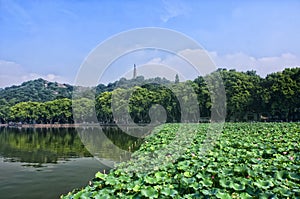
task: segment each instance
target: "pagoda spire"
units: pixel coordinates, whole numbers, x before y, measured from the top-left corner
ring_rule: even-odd
[[[134,63],[133,77],[133,79],[135,79],[137,75],[136,66]]]

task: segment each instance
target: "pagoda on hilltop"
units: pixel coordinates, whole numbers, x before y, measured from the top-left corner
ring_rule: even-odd
[[[136,65],[134,64],[133,77],[134,80],[137,76]]]

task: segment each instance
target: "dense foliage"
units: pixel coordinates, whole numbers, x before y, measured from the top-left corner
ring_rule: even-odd
[[[88,198],[219,198],[223,199],[238,198],[244,199],[249,198],[300,198],[300,123],[227,123],[223,132],[214,143],[214,147],[202,154],[201,150],[208,124],[185,124],[188,131],[196,131],[197,135],[192,143],[188,145],[180,157],[172,162],[167,161],[172,154],[165,156],[157,156],[147,159],[148,155],[162,148],[170,146],[177,147],[169,144],[176,135],[178,124],[167,124],[158,132],[146,138],[140,149],[133,154],[135,161],[131,160],[121,164],[107,174],[98,172],[89,186],[62,197],[67,199]],[[146,171],[142,169],[144,165],[153,165],[152,170]],[[163,158],[166,163],[162,164],[159,158]]]
[[[15,105],[10,108],[9,117],[12,121],[20,121],[24,123],[53,123],[57,122],[62,123],[70,123],[73,121],[72,112],[72,102],[71,100],[66,98],[61,98],[63,99],[52,100],[54,101],[42,102],[22,102]]]
[[[266,78],[262,78],[253,71],[243,72],[238,72],[234,70],[219,69],[215,72],[204,77],[200,76],[193,81],[181,82],[175,77],[176,83],[173,83],[165,79],[157,78],[149,79],[145,80],[142,76],[129,80],[122,78],[118,81],[111,83],[106,86],[101,84],[94,88],[96,96],[83,96],[90,99],[79,99],[83,108],[74,113],[76,118],[80,118],[79,123],[92,117],[91,110],[96,108],[96,113],[100,122],[109,123],[116,121],[118,118],[113,117],[111,106],[112,95],[120,95],[120,100],[116,106],[123,110],[122,105],[124,105],[123,97],[132,92],[130,99],[130,114],[134,122],[139,123],[147,123],[151,121],[148,113],[152,105],[157,104],[163,106],[166,111],[168,122],[176,122],[181,121],[182,106],[177,102],[180,100],[185,104],[191,96],[179,96],[181,99],[177,99],[179,94],[193,93],[197,95],[198,103],[198,107],[190,106],[190,117],[195,121],[210,117],[211,109],[212,105],[211,100],[211,91],[218,87],[218,82],[214,81],[214,76],[217,72],[222,77],[226,92],[227,110],[226,121],[258,121],[262,120],[273,121],[300,121],[300,68],[291,68],[280,72],[269,74]],[[54,83],[39,79],[32,81],[26,82],[19,86],[14,86],[0,90],[0,123],[7,123],[10,121],[21,122],[54,123],[52,122],[67,123],[73,123],[73,116],[71,110],[71,93],[74,87],[66,84]],[[194,92],[188,92],[184,91],[185,85],[189,85],[193,88]],[[195,110],[200,110],[200,117],[196,115]],[[208,81],[213,82],[209,88]]]
[[[41,79],[38,79],[26,82],[25,82],[18,86],[13,86],[0,90],[0,94],[1,98],[11,105],[21,102],[33,101],[36,102],[42,102],[51,101],[60,98],[71,98],[72,94],[73,86],[66,84],[62,84],[55,82],[51,82]]]
[[[62,84],[55,82],[50,82],[46,80],[40,78],[40,79],[33,80],[25,82],[18,86],[13,86],[4,88],[4,89],[0,88],[0,94],[2,102],[0,104],[4,104],[4,101],[10,105],[14,105],[20,102],[26,102],[30,101],[35,102],[42,102],[51,101],[56,99],[65,98],[72,99],[72,91],[74,90],[74,86],[67,84]],[[139,76],[135,79],[128,80],[122,77],[119,81],[112,82],[107,85],[99,84],[95,89],[97,94],[107,91],[111,91],[118,87],[123,88],[129,88],[133,86],[138,84],[151,83],[166,84],[171,83],[169,80],[160,78],[145,79],[141,76]]]

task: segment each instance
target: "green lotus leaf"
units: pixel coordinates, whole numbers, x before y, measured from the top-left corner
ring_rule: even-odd
[[[199,179],[204,179],[206,177],[201,173],[197,173],[196,178]]]
[[[119,182],[116,178],[112,176],[108,176],[106,179],[105,184],[114,185],[115,185]]]
[[[271,180],[260,180],[258,181],[253,183],[256,185],[256,186],[263,189],[267,189],[274,186],[274,185]]]
[[[219,191],[216,195],[217,198],[224,199],[231,199],[232,198],[230,194],[225,192],[221,192]]]
[[[235,173],[236,172],[242,173],[247,171],[247,168],[242,166],[236,166],[234,169]]]
[[[189,169],[189,165],[185,162],[179,162],[178,165],[178,170],[183,170],[184,171]]]
[[[200,191],[205,195],[211,195],[210,191],[208,190],[204,190],[206,189]]]
[[[276,178],[280,180],[284,180],[288,178],[289,174],[287,171],[278,171],[278,173],[277,171],[275,175],[276,177]]]
[[[239,195],[241,199],[250,199],[253,197],[247,193],[242,193]]]
[[[292,194],[292,192],[288,189],[281,187],[277,190],[282,196],[291,196]]]
[[[192,173],[188,171],[186,171],[185,173],[184,171],[184,176],[190,178],[188,177],[192,177]]]
[[[154,174],[157,181],[163,181],[165,178],[166,174],[163,172],[157,172]]]
[[[220,179],[219,182],[222,187],[226,188],[231,187],[232,182],[230,180],[226,179]]]
[[[151,187],[147,187],[147,188],[141,190],[141,194],[146,197],[151,198],[158,198],[158,193],[156,189],[155,191],[155,189]]]
[[[105,180],[107,176],[107,175],[100,172],[97,172],[95,175],[95,177],[100,179]]]
[[[193,183],[189,185],[191,186],[188,186],[194,189],[194,190],[198,190],[202,188],[202,185],[200,183],[196,182]]]
[[[146,183],[153,184],[157,183],[157,179],[149,176],[146,176],[144,179]]]
[[[213,182],[211,179],[207,178],[205,178],[202,182],[203,186],[208,187],[212,186]]]
[[[276,195],[272,193],[260,193],[259,195],[259,199],[272,199],[276,197]]]
[[[241,191],[245,189],[245,185],[240,183],[231,183],[230,187],[237,191]]]
[[[299,199],[300,197],[300,188],[296,188],[291,190],[295,193],[296,197],[297,195]]]
[[[184,178],[180,178],[182,179],[180,180],[182,184],[187,185],[189,185],[195,182],[197,180],[194,178],[190,178],[182,177]]]
[[[289,173],[289,178],[296,181],[300,181],[300,177],[299,173]]]
[[[140,189],[141,188],[140,185],[135,185],[132,190],[135,192],[138,192]]]
[[[178,191],[173,189],[167,188],[162,188],[161,193],[164,195],[173,197],[178,194]]]
[[[123,175],[117,178],[119,179],[119,180],[123,182],[130,182],[130,180],[131,180],[129,176],[125,176]]]
[[[99,195],[107,196],[111,196],[112,193],[113,195],[114,190],[108,189],[103,189],[99,191]]]

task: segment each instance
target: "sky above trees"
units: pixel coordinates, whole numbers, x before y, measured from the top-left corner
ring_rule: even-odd
[[[146,27],[158,27],[171,29],[182,33],[195,40],[206,49],[217,67],[238,69],[239,71],[256,70],[260,76],[282,70],[286,67],[300,66],[300,1],[294,1],[169,1],[32,1],[0,0],[0,88],[40,77],[53,81],[73,83],[81,64],[91,51],[100,43],[114,35],[130,29]],[[139,70],[139,64],[152,63],[170,65],[181,65],[168,56],[157,53],[148,54],[141,51],[136,54],[116,61],[114,70],[104,76],[103,83],[108,83],[120,78],[123,74],[116,73],[120,67],[124,67],[123,71],[131,71],[135,61]]]

